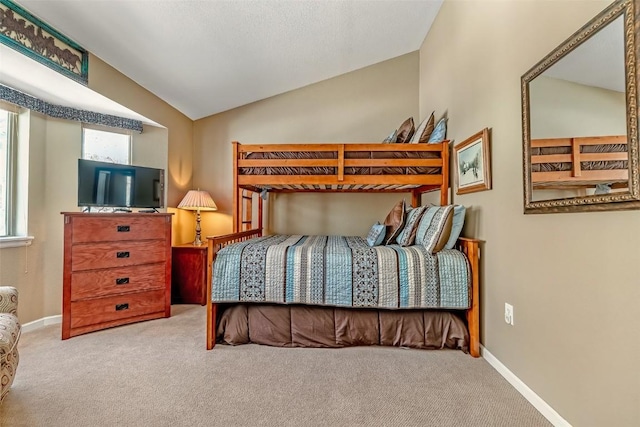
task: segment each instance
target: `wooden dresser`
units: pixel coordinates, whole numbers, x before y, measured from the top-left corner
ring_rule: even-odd
[[[171,306],[171,214],[157,213],[64,213],[64,246],[62,340],[74,336],[119,325],[170,316]]]

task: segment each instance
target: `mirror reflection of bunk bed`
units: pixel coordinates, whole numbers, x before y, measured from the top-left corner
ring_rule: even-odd
[[[534,190],[564,190],[593,189],[597,191],[607,192],[628,188],[628,152],[626,135],[536,139],[531,139],[531,179]]]
[[[211,349],[224,332],[220,328],[231,321],[221,318],[221,310],[243,302],[243,292],[233,289],[233,294],[241,294],[234,300],[214,299],[221,292],[215,292],[212,299],[212,288],[223,274],[238,276],[237,270],[215,264],[220,252],[236,245],[247,245],[263,238],[263,204],[269,193],[314,192],[327,192],[410,193],[413,209],[421,205],[422,194],[433,191],[439,191],[440,206],[448,212],[453,212],[453,207],[448,208],[449,182],[449,141],[433,144],[334,143],[330,144],[271,144],[249,145],[233,142],[233,233],[225,236],[209,237],[208,287],[207,349]],[[424,322],[428,324],[451,321],[429,316],[451,316],[462,319],[468,338],[467,349],[475,357],[479,356],[479,241],[474,239],[459,238],[450,254],[462,254],[463,262],[457,271],[469,275],[460,290],[464,300],[459,306],[443,304],[410,306],[419,310],[404,310],[401,304],[390,310],[375,302],[368,306],[350,307],[351,312],[364,315],[373,315],[364,309],[379,309],[374,318],[380,319],[388,314],[424,317]],[[430,259],[447,256],[447,250],[427,254],[419,244],[402,248],[398,245],[368,247],[359,243],[358,238],[349,241],[354,253],[390,254],[410,252],[415,256],[417,252]],[[385,345],[401,345],[404,341],[402,327],[398,327]],[[297,301],[277,300],[279,306],[298,306]],[[316,302],[311,304],[312,308],[333,309],[316,306],[331,305]],[[259,293],[259,298],[248,302],[270,301]],[[401,325],[405,318],[393,319],[394,325]],[[355,296],[355,284],[347,283]],[[424,338],[421,345],[428,347],[434,343],[428,344]],[[443,287],[447,287],[447,278],[439,279],[443,281]],[[314,337],[311,342],[327,342]],[[299,242],[305,241],[310,236],[302,236]],[[305,323],[320,321],[306,318]],[[376,296],[383,291],[375,289]],[[287,264],[288,269],[298,268]],[[317,314],[324,319],[327,314]],[[409,277],[409,281],[420,280]],[[241,261],[234,261],[238,267]],[[362,320],[350,320],[357,323]]]

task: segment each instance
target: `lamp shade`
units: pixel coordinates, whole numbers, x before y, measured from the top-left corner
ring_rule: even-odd
[[[189,190],[180,203],[179,202],[178,208],[187,210],[202,211],[216,211],[217,207],[214,201],[211,196],[207,191],[201,190]]]

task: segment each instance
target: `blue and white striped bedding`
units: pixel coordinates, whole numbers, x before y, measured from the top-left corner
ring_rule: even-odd
[[[462,252],[455,250],[442,250],[433,255],[420,245],[401,247],[397,245],[369,247],[363,237],[283,235],[272,235],[229,245],[218,252],[213,268],[212,287],[212,302],[265,302],[357,307],[398,308],[437,308],[466,309],[470,304],[470,271],[468,261]]]

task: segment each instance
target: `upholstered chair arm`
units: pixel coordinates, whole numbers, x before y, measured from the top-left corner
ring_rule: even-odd
[[[9,313],[17,316],[18,298],[18,292],[15,287],[7,286],[0,286],[0,313]]]

